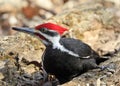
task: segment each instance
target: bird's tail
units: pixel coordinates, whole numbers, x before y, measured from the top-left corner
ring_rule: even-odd
[[[100,63],[105,61],[109,59],[109,57],[100,57],[96,59],[96,62],[99,66]]]

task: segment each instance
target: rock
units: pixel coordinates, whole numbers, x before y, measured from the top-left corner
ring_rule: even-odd
[[[113,85],[116,86],[120,84],[120,58],[119,60],[120,54],[119,50],[120,48],[120,26],[119,21],[120,17],[119,14],[118,9],[109,7],[112,5],[106,6],[105,7],[105,2],[103,5],[102,1],[94,1],[96,2],[83,3],[70,9],[66,8],[65,7],[64,11],[60,14],[44,21],[45,22],[53,22],[58,24],[64,27],[69,28],[69,32],[63,35],[66,37],[70,37],[82,40],[83,41],[90,45],[91,47],[102,55],[110,57],[110,59],[99,66],[106,65],[112,70],[108,70],[106,69],[102,71],[98,70],[100,69],[91,70],[75,78],[69,82],[62,85],[63,86],[94,86],[96,85],[101,86],[99,85],[105,86],[109,86]],[[45,47],[38,39],[29,35],[22,33],[17,33],[14,35],[10,36],[0,37],[0,70],[1,76],[0,85],[3,86],[7,86],[5,85],[12,86],[17,86],[15,85],[24,86],[40,86],[44,85],[45,86],[49,86],[53,84],[52,81],[44,81],[43,73],[42,73],[40,69],[40,65],[39,64],[37,68],[35,64],[32,64],[28,65],[28,63],[32,61],[36,61],[38,63],[42,62],[41,61],[41,57],[44,51]],[[38,16],[34,18],[37,22],[34,22],[35,25],[39,21]],[[32,25],[33,23],[27,22],[31,20],[27,20],[26,26],[27,25]]]
[[[0,80],[4,79],[4,76],[1,72],[0,75]]]
[[[53,8],[53,2],[52,4],[51,0],[45,0],[47,1],[40,0],[36,0],[35,3],[36,4],[40,7],[42,7],[46,9],[50,9],[49,10]]]
[[[6,61],[0,61],[0,69],[4,68],[6,63]]]
[[[23,33],[13,36],[7,36],[2,39],[0,39],[0,45],[2,52],[2,53],[7,54],[10,52],[17,53],[19,53],[19,57],[20,61],[23,57],[26,59],[30,61],[32,61],[32,60],[40,62],[41,61],[40,58],[42,54],[42,52],[43,52],[45,48],[42,44],[42,43],[39,42],[38,39],[33,37],[29,35],[27,35]]]
[[[0,12],[19,12],[17,11],[21,9],[20,8],[24,7],[23,6],[27,5],[27,2],[24,0],[25,1],[19,0],[16,1],[12,0],[8,0],[10,1],[4,0],[0,0],[0,5],[1,3],[0,8]],[[20,5],[20,3],[21,3],[21,4]]]

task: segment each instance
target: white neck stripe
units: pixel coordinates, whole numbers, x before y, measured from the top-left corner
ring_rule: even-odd
[[[77,57],[79,57],[79,55],[67,49],[62,45],[59,43],[60,37],[60,35],[57,35],[53,37],[48,35],[41,32],[38,32],[45,37],[50,41],[53,43],[53,49],[57,49],[56,48],[62,51],[62,52],[66,52],[71,55]]]
[[[66,52],[71,55],[77,57],[79,57],[79,55],[67,49],[62,45],[58,42],[59,43],[54,43],[53,45],[53,49],[57,48],[58,49],[62,51],[62,52]]]

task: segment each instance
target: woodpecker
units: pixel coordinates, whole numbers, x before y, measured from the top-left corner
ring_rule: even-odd
[[[71,38],[62,38],[61,36],[64,32],[68,30],[68,29],[65,28],[55,24],[51,23],[44,23],[39,25],[34,28],[22,27],[13,27],[14,30],[30,34],[37,36],[43,43],[46,47],[46,49],[43,55],[43,60],[42,58],[43,66],[43,67],[48,74],[50,74],[55,75],[58,80],[59,80],[60,84],[62,84],[69,81],[75,77],[80,75],[92,69],[99,68],[98,64],[99,65],[102,61],[103,62],[108,59],[106,58],[102,58],[88,45],[80,40],[75,39]]]

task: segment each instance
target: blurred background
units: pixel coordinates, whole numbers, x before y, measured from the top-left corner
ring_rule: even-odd
[[[92,48],[102,56],[108,56],[112,59],[109,61],[102,64],[108,65],[109,64],[114,65],[116,66],[112,66],[113,70],[111,70],[116,72],[114,74],[106,71],[97,72],[97,71],[86,73],[86,75],[81,76],[71,82],[61,86],[120,86],[120,0],[0,0],[0,86],[41,86],[41,84],[44,84],[40,73],[38,68],[34,65],[33,64],[29,65],[26,64],[26,61],[30,61],[28,62],[35,61],[40,62],[41,60],[40,56],[42,57],[45,47],[38,39],[27,34],[21,33],[17,33],[11,29],[12,26],[22,27],[23,26],[33,27],[39,24],[50,21],[57,24],[67,28],[70,30],[64,34],[65,37],[69,37],[79,39],[91,46]],[[51,85],[43,85],[46,86],[53,86]],[[117,56],[115,54],[118,52]],[[12,35],[15,34],[16,33],[16,35]],[[100,77],[102,76],[103,78]]]
[[[62,8],[62,7],[65,3],[69,1],[70,0],[0,0],[0,36],[3,35],[10,35],[14,33],[14,31],[10,30],[10,27],[13,26],[32,26],[36,25],[40,23],[44,20],[49,18],[61,12]]]
[[[72,8],[78,5],[79,4],[90,2],[94,2],[98,1],[104,5],[107,6],[112,6],[118,8],[120,8],[120,0],[0,0],[0,36],[10,35],[16,33],[9,28],[12,26],[34,26],[41,23],[46,19],[48,19],[60,13],[64,10],[67,10]],[[117,14],[120,15],[120,12]]]

